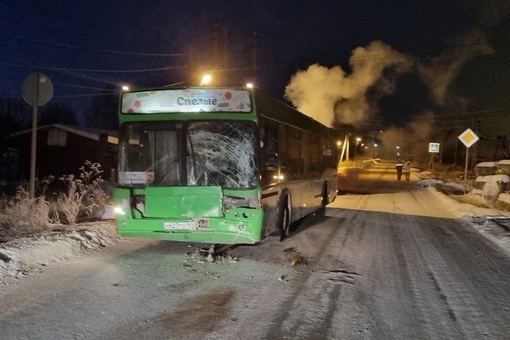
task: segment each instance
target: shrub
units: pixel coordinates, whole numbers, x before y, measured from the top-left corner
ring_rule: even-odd
[[[75,224],[79,217],[87,218],[92,216],[96,209],[104,209],[108,197],[100,185],[105,181],[101,178],[102,171],[99,163],[93,163],[87,160],[83,166],[79,168],[80,174],[78,179],[72,174],[62,176],[60,179],[64,184],[67,190],[61,193],[57,196],[56,205],[58,212],[55,216],[60,216],[59,212],[64,215],[66,223]]]
[[[45,200],[44,196],[40,196],[35,198],[30,198],[25,185],[20,185],[17,189],[15,197],[11,199],[4,199],[2,203],[0,218],[0,240],[7,240],[22,237],[45,230],[47,230],[52,221],[49,219],[50,207],[49,202]]]
[[[99,209],[104,209],[108,197],[102,188],[103,179],[101,177],[102,172],[100,164],[87,161],[80,169],[79,179],[72,175],[61,176],[60,180],[64,185],[65,191],[48,193],[48,189],[55,177],[51,176],[40,181],[36,179],[36,198],[30,198],[26,183],[19,186],[14,197],[0,199],[0,242],[37,233],[47,229],[57,223],[75,224],[81,218],[90,218]],[[52,196],[56,197],[50,200]]]

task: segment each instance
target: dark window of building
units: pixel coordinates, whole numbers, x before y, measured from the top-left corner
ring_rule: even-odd
[[[66,146],[67,144],[67,131],[66,131],[59,129],[50,129],[48,133],[48,139],[47,144],[50,146]]]

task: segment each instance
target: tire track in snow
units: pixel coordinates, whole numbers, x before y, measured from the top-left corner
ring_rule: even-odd
[[[489,249],[481,250],[476,244],[485,245],[485,239],[465,225],[453,218],[436,218],[427,223],[420,222],[425,227],[420,227],[414,235],[418,236],[418,230],[423,236],[423,240],[411,239],[415,244],[416,253],[428,269],[429,280],[433,285],[452,322],[450,325],[446,324],[448,328],[456,327],[460,333],[455,337],[470,338],[482,336],[499,338],[501,326],[509,317],[495,311],[509,310],[504,301],[508,301],[508,293],[503,293],[505,282],[508,287],[507,274],[485,254]],[[477,258],[479,258],[503,278],[501,287],[497,284],[486,284],[484,279],[491,276],[490,272],[484,271]],[[426,197],[430,192],[419,191],[412,193],[420,196],[419,203],[430,208],[425,202],[431,202]],[[472,270],[476,268],[480,271],[479,275]],[[428,247],[420,247],[422,243],[427,243]],[[496,294],[500,295],[500,298],[495,298]]]
[[[323,326],[330,324],[343,286],[324,278],[324,275],[319,275],[311,269],[303,272],[301,279],[291,284],[292,293],[282,307],[276,314],[275,321],[266,335],[266,338],[289,339],[315,337],[324,330]],[[333,241],[338,242],[341,235],[339,250],[340,254],[348,240],[354,236],[354,229],[352,221],[356,219],[360,210],[354,214],[348,214],[349,218],[345,220],[339,220],[335,227],[326,235],[325,239],[317,240],[320,244],[314,260],[312,261],[315,268],[320,267],[320,263],[331,261],[326,255],[331,248]],[[366,204],[367,196],[357,196],[356,206],[361,209]],[[306,305],[305,311],[311,311],[311,313],[305,314],[298,307],[302,304]],[[303,292],[309,289],[314,293],[311,296],[303,293]],[[349,226],[346,229],[341,227],[345,225]],[[321,334],[325,337],[327,334]]]

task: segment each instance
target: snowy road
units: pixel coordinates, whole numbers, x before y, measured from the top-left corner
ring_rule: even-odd
[[[307,218],[283,243],[269,242],[256,246],[241,246],[229,251],[229,256],[216,263],[202,262],[190,255],[199,245],[141,240],[128,240],[91,255],[48,265],[44,271],[8,288],[0,297],[0,339],[508,339],[510,332],[510,255],[484,237],[472,226],[461,220],[437,193],[411,182],[397,182],[391,164],[380,164],[351,178],[349,191],[329,206],[324,217],[314,216]]]

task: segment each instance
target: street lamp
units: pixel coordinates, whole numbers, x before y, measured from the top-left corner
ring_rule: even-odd
[[[201,80],[200,86],[202,86],[210,84],[212,80],[212,76],[210,74],[207,74],[203,75],[203,76]]]

